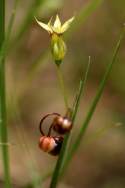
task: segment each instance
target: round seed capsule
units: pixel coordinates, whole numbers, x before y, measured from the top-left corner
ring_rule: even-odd
[[[40,149],[41,149],[45,152],[50,153],[50,154],[55,156],[59,154],[62,146],[63,141],[63,137],[59,136],[51,137],[53,136],[42,136],[41,138],[40,136],[39,145]]]
[[[64,134],[70,131],[72,127],[72,123],[70,119],[69,121],[69,118],[60,116],[56,116],[58,117],[55,117],[53,122],[52,125],[52,126],[54,130],[55,131],[60,134]]]

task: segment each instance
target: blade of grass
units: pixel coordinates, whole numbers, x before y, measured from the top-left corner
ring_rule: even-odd
[[[37,10],[42,3],[44,3],[44,0],[34,0],[31,6],[27,12],[29,12],[26,15],[22,24],[14,39],[12,40],[14,41],[10,41],[8,45],[8,48],[6,53],[10,53],[9,52],[12,48],[13,50],[12,46],[15,47],[16,47],[17,43],[18,45],[18,40],[21,39],[21,38],[25,32],[29,27],[33,19],[34,19],[34,15],[36,14]],[[12,15],[13,13],[13,16],[9,19],[11,20],[13,20],[9,22],[11,26],[13,23],[14,17],[15,17],[16,9],[18,2],[16,4],[16,0],[15,0],[15,7],[14,5],[15,9],[14,7]],[[18,1],[20,0],[17,0]],[[12,24],[11,23],[12,21]]]
[[[86,83],[89,71],[90,67],[91,59],[89,55],[89,59],[85,74],[85,76],[83,73],[81,80],[80,81],[79,88],[78,92],[76,96],[75,103],[73,106],[74,107],[72,115],[72,121],[74,122],[76,117],[76,113],[77,114],[80,102],[80,99],[83,93]]]
[[[121,45],[121,43],[124,37],[125,33],[125,27],[124,27],[121,33],[118,41],[115,48],[112,58],[111,63],[108,64],[106,71],[102,80],[101,81],[98,89],[94,99],[93,100],[92,105],[91,105],[86,117],[83,124],[82,125],[80,129],[77,137],[76,140],[72,146],[71,150],[68,155],[65,163],[66,168],[77,150],[84,135],[90,121],[93,115],[100,98],[103,92],[104,88],[109,76],[112,69],[113,64],[114,64],[118,53]]]
[[[12,34],[12,29],[14,22],[16,13],[17,7],[19,0],[15,0],[13,8],[9,22],[6,35],[6,38],[5,38],[0,51],[0,64],[6,55],[8,50],[9,45],[8,45],[10,40],[11,32]]]
[[[19,0],[15,0],[14,3],[11,15],[8,26],[6,37],[6,41],[8,41],[12,32],[12,28],[14,23],[16,13],[18,2],[19,4]]]
[[[8,142],[7,125],[6,108],[6,99],[5,82],[5,61],[4,58],[0,64],[0,138],[2,143],[6,143]],[[8,145],[3,145],[1,146],[2,150],[3,161],[4,175],[5,187],[8,188],[12,187],[11,186],[10,175],[9,160],[8,149]],[[6,1],[2,0],[0,2],[0,51],[1,49],[4,41],[5,35],[5,2]]]
[[[74,101],[73,107],[73,111],[71,115],[72,122],[74,123],[75,121],[79,106],[81,97],[84,91],[86,83],[87,80],[90,67],[90,64],[91,60],[89,55],[88,67],[87,65],[86,71],[84,76],[84,73],[80,81],[78,92],[76,96],[75,103]],[[63,155],[65,155],[68,148],[68,142],[70,134],[67,134],[65,140],[64,139],[65,148],[65,152],[64,150],[65,154]],[[65,172],[66,164],[65,166],[66,161],[64,161],[64,165],[63,163],[61,171],[61,175],[62,177],[64,170]]]
[[[67,147],[68,147],[68,142],[70,134],[71,133],[69,133],[65,136],[63,145],[61,151],[61,152],[57,161],[56,165],[52,178],[50,186],[50,188],[56,188],[58,181],[59,176],[61,172],[61,170],[63,166],[64,159]],[[81,96],[83,93],[85,86],[89,70],[90,64],[90,59],[89,57],[89,62],[87,67],[85,77],[83,75],[82,78],[80,81],[79,92],[77,95],[76,101],[75,103],[75,107],[73,108],[74,110],[71,115],[71,119],[74,124],[74,121],[77,113],[80,101]]]

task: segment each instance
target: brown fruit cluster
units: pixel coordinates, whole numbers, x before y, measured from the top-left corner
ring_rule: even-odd
[[[39,146],[41,150],[55,156],[58,155],[59,155],[63,142],[64,138],[63,136],[68,132],[71,130],[72,126],[72,122],[68,116],[64,116],[64,117],[57,113],[52,113],[45,115],[41,120],[39,125],[39,129],[42,135],[40,138],[39,142]],[[49,128],[48,134],[46,136],[44,133],[42,129],[43,121],[50,116],[55,116],[52,123]],[[53,130],[60,135],[57,136],[51,136],[51,130]]]

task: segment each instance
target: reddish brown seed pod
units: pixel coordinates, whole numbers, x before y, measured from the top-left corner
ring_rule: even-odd
[[[72,122],[68,117],[56,116],[54,119],[52,124],[53,130],[60,134],[64,134],[70,131],[72,127]]]
[[[60,114],[56,113],[50,113],[52,114],[48,114],[44,116],[41,120],[39,125],[39,129],[42,135],[40,138],[39,142],[39,146],[42,151],[43,149],[43,151],[55,156],[58,155],[59,155],[63,142],[63,137],[59,136],[51,136],[52,124],[51,124],[49,128],[48,133],[49,134],[45,135],[42,129],[43,122],[47,117],[55,115],[53,116],[60,116]]]
[[[39,145],[40,149],[44,150],[43,151],[55,156],[58,155],[59,155],[62,145],[63,141],[63,137],[59,136],[51,137],[53,136],[41,136],[39,141]]]

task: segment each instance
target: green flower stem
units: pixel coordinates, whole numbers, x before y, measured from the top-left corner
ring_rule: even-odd
[[[83,124],[82,125],[80,129],[77,137],[76,140],[72,146],[71,151],[69,153],[65,162],[65,167],[67,168],[68,165],[71,160],[76,152],[84,135],[90,121],[93,115],[100,98],[103,92],[104,88],[109,76],[112,69],[112,67],[115,62],[117,55],[118,54],[121,43],[125,34],[125,26],[122,32],[121,31],[120,37],[117,43],[114,51],[113,56],[111,61],[107,67],[106,71],[103,78],[100,83],[99,87],[97,91],[97,93],[94,99],[93,100],[92,105],[91,105],[86,117]]]
[[[66,112],[69,107],[68,103],[68,99],[66,89],[65,87],[63,75],[61,70],[60,66],[56,66],[57,68],[57,72],[60,85],[60,86],[62,92],[63,98],[64,96],[64,101],[66,109]]]
[[[8,142],[7,127],[6,107],[6,99],[5,82],[5,62],[3,58],[1,63],[0,61],[0,135],[1,143],[6,143]],[[8,150],[8,146],[7,144],[3,144],[1,147],[2,151],[3,160],[4,174],[5,188],[9,188],[11,187],[10,174],[9,161]],[[5,35],[5,2],[6,1],[2,0],[0,2],[0,51],[1,49],[4,41]]]
[[[56,188],[57,186],[58,180],[60,175],[62,171],[65,155],[68,147],[68,144],[70,133],[69,133],[65,136],[63,145],[61,151],[61,153],[60,154],[57,162],[56,165],[52,178],[50,186],[50,188]],[[71,114],[71,118],[74,123],[75,118],[77,114],[78,109],[81,96],[84,90],[87,78],[90,65],[90,57],[89,59],[89,64],[88,64],[85,76],[84,75],[80,81],[80,84],[76,99],[76,100],[74,104],[75,106],[73,108],[73,112]]]

